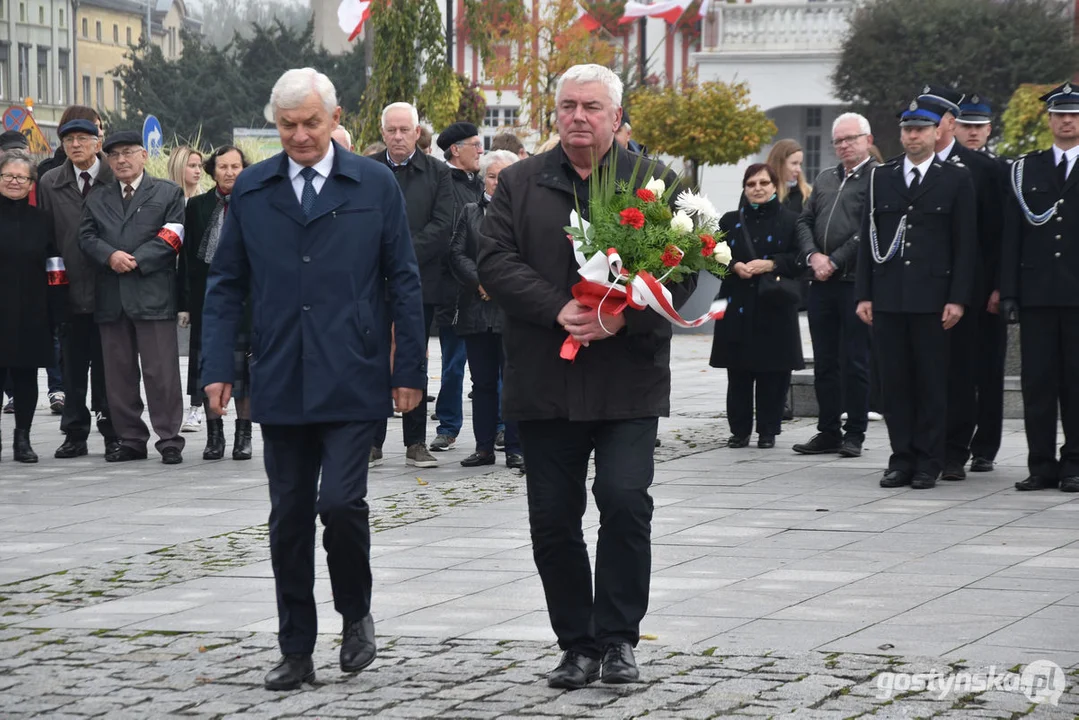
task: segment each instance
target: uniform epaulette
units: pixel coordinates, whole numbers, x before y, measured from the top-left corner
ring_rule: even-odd
[[[966,167],[959,155],[951,155],[945,164],[955,165],[959,167]]]
[[[879,167],[890,167],[895,166],[901,164],[905,156],[902,154],[885,160],[879,164]]]

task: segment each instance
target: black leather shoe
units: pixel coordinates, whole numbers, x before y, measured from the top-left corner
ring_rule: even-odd
[[[1062,492],[1073,493],[1079,492],[1079,476],[1069,476],[1060,480],[1059,488]]]
[[[236,419],[234,445],[232,456],[233,460],[248,460],[252,458],[252,420]]]
[[[221,418],[213,419],[206,419],[207,438],[206,445],[203,452],[203,460],[218,460],[223,458],[225,450],[225,439],[223,425],[223,421]]]
[[[58,459],[69,459],[87,455],[88,451],[87,445],[85,440],[73,440],[68,437],[54,453],[54,457]]]
[[[911,485],[912,489],[933,489],[936,485],[936,478],[928,473],[920,472],[914,475],[911,481]]]
[[[1045,489],[1051,489],[1059,487],[1057,479],[1051,479],[1033,475],[1027,478],[1014,484],[1017,491],[1035,491]]]
[[[758,440],[757,447],[761,449],[770,449],[775,447],[775,435],[770,435],[760,434]]]
[[[854,458],[862,456],[862,449],[863,441],[856,437],[845,437],[842,441],[839,448],[838,453],[840,457],[849,458]]]
[[[599,678],[600,672],[600,665],[599,661],[572,650],[567,650],[563,655],[557,667],[548,674],[547,683],[549,687],[554,688],[571,690],[580,689]]]
[[[115,439],[105,439],[105,453],[106,457],[111,454],[116,453],[121,447],[119,440]]]
[[[981,457],[974,457],[971,462],[970,469],[971,472],[991,472],[994,468],[994,461]]]
[[[880,481],[880,487],[885,488],[897,488],[911,484],[911,478],[909,474],[899,470],[886,470]]]
[[[492,453],[477,451],[460,461],[460,464],[465,467],[476,467],[495,464],[495,455]]]
[[[966,473],[962,464],[947,464],[942,474],[941,479],[948,481],[962,481],[966,479]]]
[[[733,435],[728,438],[727,443],[727,448],[744,448],[748,446],[749,442],[749,436],[744,436],[742,437]]]
[[[835,436],[824,433],[818,433],[805,443],[795,444],[792,449],[797,453],[810,455],[831,453],[839,451],[841,444],[841,439]]]
[[[525,463],[523,455],[519,453],[507,453],[506,458],[506,467],[513,469],[525,469]]]
[[[143,460],[147,458],[147,453],[144,451],[140,452],[128,446],[119,445],[115,452],[106,454],[105,459],[108,462],[124,462],[138,460]]]
[[[348,673],[356,673],[369,666],[376,658],[375,628],[372,615],[368,614],[363,619],[355,621],[345,620],[340,651],[340,666],[342,671]]]
[[[264,687],[268,690],[280,691],[298,689],[304,682],[313,683],[315,679],[315,674],[312,657],[309,653],[300,655],[285,655],[277,665],[267,673],[264,679]]]
[[[166,447],[161,452],[162,460],[160,461],[164,464],[169,465],[181,464],[183,461],[181,450],[179,448],[171,447]]]
[[[604,652],[601,663],[601,682],[608,684],[619,684],[634,683],[639,681],[639,671],[633,653],[632,647],[628,642],[608,644]]]
[[[32,448],[29,436],[29,430],[21,430],[17,429],[14,431],[13,450],[14,461],[31,464],[39,462],[39,458]]]

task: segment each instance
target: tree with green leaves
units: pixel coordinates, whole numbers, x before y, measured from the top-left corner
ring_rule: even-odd
[[[697,188],[699,167],[710,164],[733,164],[756,152],[776,134],[776,127],[760,107],[751,103],[747,83],[699,82],[693,73],[687,73],[679,84],[662,87],[643,87],[630,94],[633,111],[633,135],[635,140],[648,147],[651,152],[683,158],[687,180],[691,187]]]
[[[446,49],[441,12],[435,0],[373,0],[368,26],[373,39],[372,73],[360,104],[360,134],[356,145],[362,146],[380,139],[381,110],[392,102],[409,102],[416,106],[420,114],[438,130],[453,122],[460,106],[461,88],[452,69],[446,60]]]
[[[895,113],[906,106],[926,83],[943,84],[1004,102],[1021,83],[1060,83],[1079,67],[1079,52],[1072,40],[1073,27],[1066,3],[1059,0],[875,0],[856,11],[832,80],[838,97],[869,118],[884,156],[901,153]]]
[[[996,149],[998,153],[1006,157],[1014,157],[1034,151],[1049,148],[1053,142],[1052,136],[1048,123],[1048,114],[1045,104],[1039,98],[1054,87],[1053,85],[1021,85],[1013,94],[1001,116],[1002,131],[1000,141]]]

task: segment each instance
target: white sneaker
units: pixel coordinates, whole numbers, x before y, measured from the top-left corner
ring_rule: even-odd
[[[882,414],[874,411],[868,411],[868,420],[873,421],[880,421],[884,419]]]
[[[189,410],[185,418],[181,428],[181,432],[197,432],[201,430],[203,415],[202,407],[192,406]]]

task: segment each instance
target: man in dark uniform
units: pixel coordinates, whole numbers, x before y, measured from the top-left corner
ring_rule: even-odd
[[[910,485],[916,489],[933,488],[944,463],[949,347],[948,333],[962,318],[973,292],[976,256],[974,187],[968,170],[956,164],[940,162],[934,154],[942,113],[938,106],[914,100],[900,115],[901,139],[906,154],[872,170],[860,244],[855,293],[858,316],[873,328],[873,339],[882,379],[884,408],[893,453],[880,483],[885,489]]]
[[[930,108],[942,116],[935,151],[937,159],[942,163],[966,167],[974,183],[976,202],[976,230],[977,256],[974,262],[974,283],[969,309],[948,336],[951,343],[947,389],[947,432],[943,480],[961,481],[965,479],[965,465],[971,454],[971,442],[980,413],[977,378],[981,359],[987,352],[1002,353],[998,346],[990,349],[981,345],[980,324],[983,315],[991,314],[997,319],[1000,235],[1003,199],[999,164],[989,157],[968,149],[956,140],[955,131],[963,94],[950,88],[926,85],[918,99],[919,106]],[[1002,378],[999,405],[992,407],[992,396],[987,394],[986,423],[982,428],[980,455],[971,470],[981,472],[991,470],[1000,441],[1003,413]],[[1003,354],[999,363],[1003,371]]]
[[[964,94],[962,101],[959,104],[959,114],[956,121],[955,135],[958,142],[968,149],[986,153],[992,158],[997,156],[988,150],[987,144],[992,132],[992,111],[990,103],[985,97],[976,93]]]
[[[1079,173],[1074,169],[1079,152],[1079,89],[1066,82],[1040,98],[1047,104],[1053,147],[1018,158],[1010,171],[1002,256],[1001,313],[1008,323],[1021,322],[1021,379],[1030,476],[1015,485],[1021,491],[1058,487],[1064,492],[1079,492],[1079,253],[1074,246],[1079,237]],[[1056,456],[1057,416],[1059,402],[1065,440],[1058,460]]]

